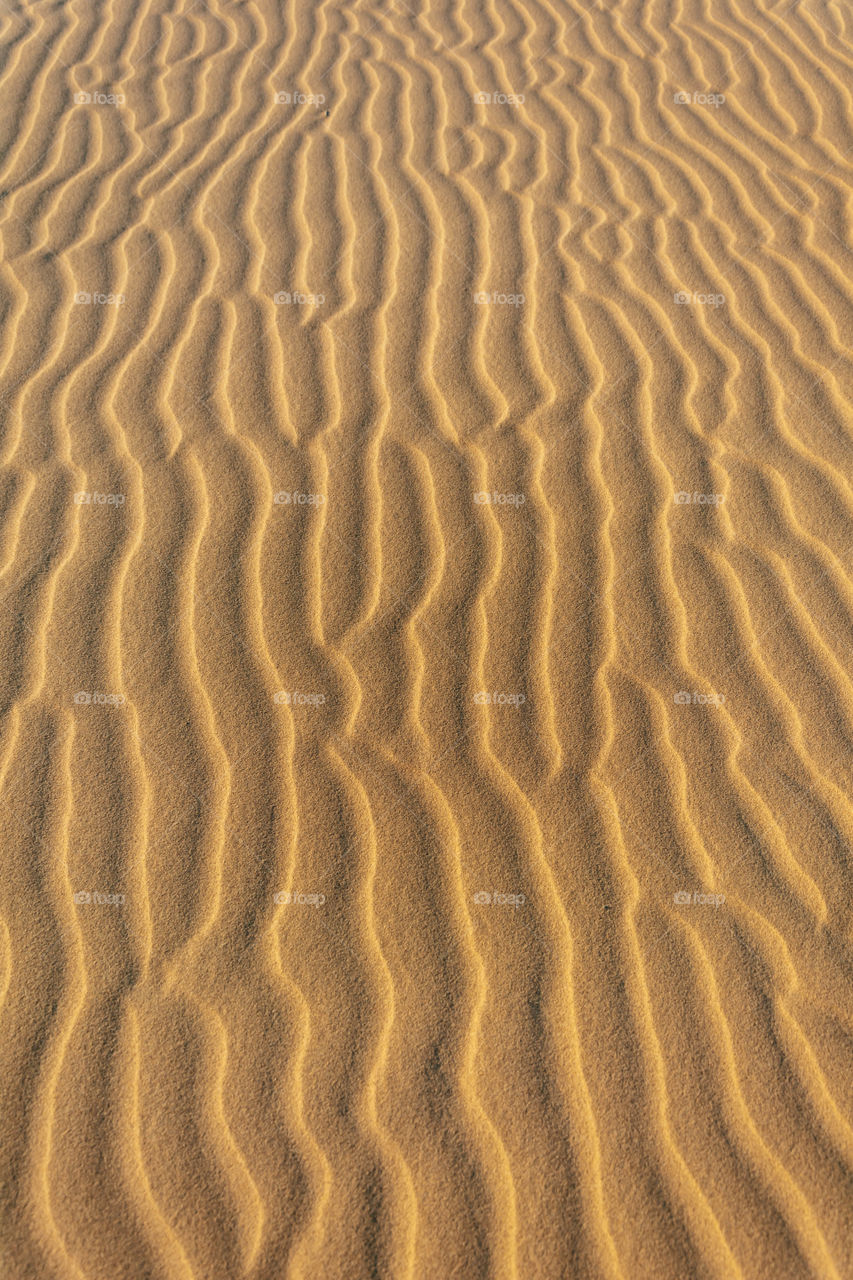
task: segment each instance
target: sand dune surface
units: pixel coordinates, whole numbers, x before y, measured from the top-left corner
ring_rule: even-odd
[[[0,7],[0,1085],[0,1271],[14,1280],[853,1280],[853,8],[837,0],[12,0]]]

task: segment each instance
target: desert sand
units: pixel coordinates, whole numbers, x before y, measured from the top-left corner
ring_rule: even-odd
[[[853,7],[839,0],[14,0],[0,8],[0,1114],[0,1273],[12,1280],[844,1280],[853,1277],[853,315]]]

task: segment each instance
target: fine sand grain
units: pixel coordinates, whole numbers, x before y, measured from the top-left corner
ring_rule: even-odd
[[[0,1275],[12,1280],[852,1280],[853,1245],[853,5],[832,0],[3,0],[0,20]]]

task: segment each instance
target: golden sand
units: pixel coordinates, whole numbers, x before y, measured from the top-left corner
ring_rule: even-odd
[[[853,198],[853,6],[836,0],[15,0],[0,7],[0,572],[0,850],[0,1273],[9,1280],[844,1280],[853,1277],[853,684]]]

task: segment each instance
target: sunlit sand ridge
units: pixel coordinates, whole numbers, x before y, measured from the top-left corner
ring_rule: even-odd
[[[0,1111],[1,1271],[16,1280],[844,1280],[853,1277],[853,752],[853,256],[853,10],[841,0],[386,0],[37,0],[0,7],[0,586]]]

